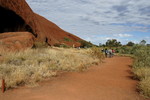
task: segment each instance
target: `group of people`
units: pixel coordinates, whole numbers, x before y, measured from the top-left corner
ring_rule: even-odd
[[[115,50],[113,49],[106,49],[108,48],[104,49],[101,51],[105,53],[105,57],[109,57],[110,58],[114,56]]]

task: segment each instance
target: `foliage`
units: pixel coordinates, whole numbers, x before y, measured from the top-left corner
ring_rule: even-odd
[[[150,97],[150,77],[144,79],[143,78],[139,84],[139,86],[138,86],[142,94],[148,98]]]
[[[72,42],[73,40],[69,38],[65,37],[64,36],[64,41]]]
[[[127,43],[126,46],[134,46],[136,44],[131,41]]]
[[[71,47],[65,44],[54,44],[55,47],[68,48],[69,48]]]
[[[117,47],[121,46],[121,42],[120,42],[115,39],[109,39],[108,41],[107,39],[106,46],[109,47]]]
[[[134,56],[133,70],[134,76],[136,79],[140,80],[139,85],[138,83],[138,88],[141,93],[142,94],[147,97],[150,97],[150,55],[149,57],[150,53],[150,48],[149,46],[141,45],[141,42],[138,46],[138,44],[131,47],[132,46],[123,46],[119,48],[119,53],[124,54],[129,54]],[[145,42],[144,43],[145,45]]]
[[[93,47],[94,46],[91,42],[87,42],[87,41],[82,40],[78,42],[82,43],[81,44],[81,47],[85,48],[84,47],[90,48],[88,47]]]
[[[105,57],[103,53],[102,53],[100,48],[96,47],[93,47],[91,48],[90,49],[90,50],[89,54],[93,55],[91,56],[97,58],[100,60],[101,63],[102,61]]]
[[[118,48],[119,53],[122,54],[130,54],[134,55],[137,50],[143,46],[137,44],[133,46],[122,46]]]
[[[146,45],[150,47],[150,44],[148,44]]]
[[[150,67],[150,55],[149,57],[150,53],[150,47],[144,46],[138,46],[138,49],[135,50],[134,55],[136,57],[134,65],[134,67]]]
[[[133,54],[131,52],[133,51],[131,49],[133,48],[125,46],[121,46],[119,49],[119,53],[122,54]]]

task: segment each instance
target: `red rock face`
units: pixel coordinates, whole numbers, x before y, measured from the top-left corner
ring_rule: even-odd
[[[30,33],[28,32],[8,32],[10,33],[6,33],[0,34],[0,50],[3,50],[1,49],[6,50],[19,50],[26,49],[28,47],[29,48],[30,47],[31,48],[32,47],[35,40],[34,36]]]
[[[21,33],[22,37],[24,33],[26,36],[28,33],[26,34],[24,32],[30,32],[31,35],[32,33],[35,38],[34,41],[45,42],[46,42],[50,45],[60,44],[64,44],[71,45],[69,46],[75,45],[76,47],[82,45],[78,42],[80,41],[83,40],[78,37],[67,32],[66,32],[60,28],[55,24],[49,21],[43,17],[39,15],[35,14],[25,1],[26,0],[0,0],[0,23],[0,34],[3,34],[7,32],[18,32],[20,33],[16,33],[17,34]],[[65,39],[68,39],[72,41],[68,41]],[[13,33],[11,34],[15,34],[15,33]],[[11,38],[10,36],[9,40]],[[0,41],[2,39],[1,37]],[[12,33],[8,33],[10,34]],[[7,35],[6,33],[5,35]]]

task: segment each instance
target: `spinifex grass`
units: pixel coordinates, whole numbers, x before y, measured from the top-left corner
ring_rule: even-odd
[[[42,48],[38,49],[30,49],[18,52],[9,52],[1,51],[1,56],[2,54],[3,59],[0,63],[0,77],[4,77],[6,82],[6,88],[13,88],[19,85],[34,85],[39,81],[44,80],[42,79],[53,77],[51,76],[56,76],[58,71],[82,71],[86,69],[93,64],[99,63],[101,59],[100,57],[94,56],[94,54],[89,53],[89,51],[93,52],[95,52],[90,50],[92,49],[79,49],[81,50],[76,49],[72,49],[54,48]]]

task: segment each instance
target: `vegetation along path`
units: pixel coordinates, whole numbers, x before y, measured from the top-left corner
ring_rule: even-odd
[[[112,58],[107,58],[101,65],[92,67],[88,70],[82,73],[74,72],[64,73],[59,76],[58,77],[48,81],[40,83],[40,86],[32,88],[22,87],[18,89],[14,89],[6,91],[4,94],[0,93],[0,100],[144,100],[138,93],[136,90],[137,81],[133,80],[132,79],[131,69],[130,67],[132,63],[132,59],[128,57],[116,57]]]

